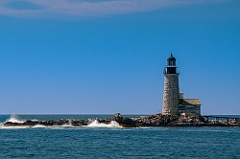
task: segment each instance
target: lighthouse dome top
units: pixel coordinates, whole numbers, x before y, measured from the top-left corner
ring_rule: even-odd
[[[176,66],[176,59],[177,58],[173,57],[172,52],[171,54],[167,61],[168,61],[168,66]]]

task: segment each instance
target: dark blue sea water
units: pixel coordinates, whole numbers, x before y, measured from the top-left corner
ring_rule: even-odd
[[[18,159],[78,159],[99,158],[104,159],[115,158],[138,159],[190,159],[194,158],[201,159],[240,159],[240,128],[236,127],[170,127],[148,128],[130,128],[104,127],[95,126],[97,127],[80,127],[76,128],[72,127],[59,127],[49,128],[43,127],[14,129],[1,127],[0,130],[0,159],[9,159],[13,158]],[[73,118],[80,119],[95,118],[95,115],[23,115],[18,116],[18,120],[35,119],[47,120],[50,119],[62,119]],[[5,121],[11,116],[5,115],[0,115],[0,123]],[[111,116],[98,116],[98,118],[102,118],[111,117]]]

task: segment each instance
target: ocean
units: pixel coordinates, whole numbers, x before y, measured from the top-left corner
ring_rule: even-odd
[[[240,159],[240,127],[158,127],[136,128],[122,128],[116,123],[112,123],[108,125],[97,123],[96,121],[89,125],[84,127],[73,127],[69,125],[56,127],[45,127],[40,125],[32,128],[18,128],[0,126],[0,159],[86,159],[109,159],[113,158],[140,159],[215,159]],[[8,115],[0,115],[0,124],[8,120],[14,120],[20,122],[24,120],[48,120],[67,119],[71,118],[75,119],[104,118],[112,117],[114,115],[16,115],[12,116]],[[137,117],[140,115],[130,115],[127,117]]]

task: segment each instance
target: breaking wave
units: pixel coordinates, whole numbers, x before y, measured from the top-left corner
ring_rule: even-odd
[[[33,126],[30,128],[46,128],[46,126],[38,124],[38,125]]]
[[[94,121],[87,125],[86,127],[97,128],[121,128],[123,127],[119,125],[116,121],[112,121],[108,124],[102,123],[100,123],[96,120],[94,120]]]
[[[23,129],[30,128],[30,126],[5,126],[2,124],[0,124],[0,129]]]
[[[19,124],[26,122],[24,120],[20,120],[17,115],[11,115],[9,119],[4,122],[18,123],[21,123]]]
[[[23,120],[22,120],[16,115],[11,115],[9,119],[7,119],[4,123],[3,123],[0,123],[0,129],[18,129],[35,128],[44,128],[57,129],[74,128],[107,128],[122,128],[116,121],[112,121],[108,124],[98,122],[98,120],[94,120],[87,125],[83,126],[74,126],[70,124],[72,123],[61,125],[46,126],[44,125],[38,124],[34,126],[4,126],[4,124],[5,123],[9,122],[14,123],[21,124],[27,121]],[[30,121],[36,121],[36,119],[34,119]]]

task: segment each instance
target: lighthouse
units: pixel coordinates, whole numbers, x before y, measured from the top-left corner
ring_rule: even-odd
[[[165,115],[178,115],[179,113],[179,100],[180,102],[179,93],[179,73],[177,72],[176,59],[172,54],[171,54],[169,58],[167,60],[167,65],[164,69],[164,88],[163,103],[162,114]]]

